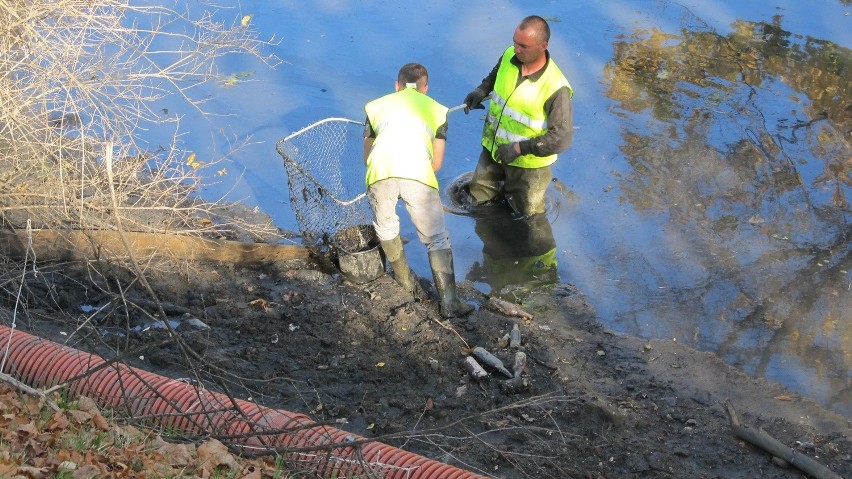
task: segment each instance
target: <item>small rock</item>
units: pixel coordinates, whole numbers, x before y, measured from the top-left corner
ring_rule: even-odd
[[[320,271],[314,270],[295,270],[287,273],[287,277],[309,283],[329,284],[331,280],[331,276]]]
[[[432,370],[434,371],[438,371],[439,369],[439,363],[436,359],[430,358],[429,360],[429,364]]]
[[[796,441],[795,444],[799,449],[807,450],[810,449],[814,449],[815,447],[814,443],[809,441]]]
[[[515,394],[529,390],[530,386],[529,380],[527,378],[519,376],[513,379],[502,381],[499,384],[500,391],[508,395]]]
[[[207,330],[211,328],[208,325],[199,319],[191,316],[187,314],[182,317],[181,320],[176,329],[180,331],[189,330]]]
[[[759,225],[765,223],[765,220],[760,216],[756,214],[750,217],[748,221],[752,225]]]
[[[466,322],[465,320],[464,326],[465,330],[470,332],[476,330],[477,326],[477,320],[473,318],[468,318]]]

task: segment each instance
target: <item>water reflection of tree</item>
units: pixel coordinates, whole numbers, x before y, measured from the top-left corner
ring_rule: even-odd
[[[832,371],[848,371],[852,363],[852,329],[848,312],[852,306],[846,289],[850,254],[849,195],[852,184],[852,156],[847,138],[852,132],[852,51],[832,43],[783,31],[780,16],[770,24],[738,21],[726,37],[713,32],[683,30],[675,34],[658,31],[637,31],[614,44],[614,58],[607,66],[608,96],[617,102],[623,121],[621,152],[631,169],[621,177],[622,198],[639,211],[665,213],[670,224],[680,226],[678,245],[689,244],[688,259],[707,276],[686,295],[705,316],[736,322],[735,326],[701,325],[706,336],[720,335],[720,353],[747,369],[762,375],[780,350],[804,358],[822,378]],[[754,344],[765,346],[755,357]],[[670,254],[674,261],[684,252]]]

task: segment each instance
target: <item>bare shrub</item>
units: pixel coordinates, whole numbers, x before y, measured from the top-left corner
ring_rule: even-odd
[[[133,5],[119,0],[0,1],[0,206],[6,226],[19,229],[30,219],[34,228],[115,229],[115,215],[105,167],[105,145],[111,145],[113,186],[124,228],[137,231],[226,234],[236,231],[260,236],[275,230],[270,224],[243,224],[241,215],[231,215],[226,201],[204,201],[195,196],[199,184],[215,172],[216,158],[201,167],[193,155],[178,148],[181,131],[179,119],[154,110],[154,102],[175,94],[203,113],[205,97],[195,94],[198,86],[219,77],[216,60],[232,53],[255,56],[270,66],[279,61],[261,52],[268,42],[258,40],[247,17],[241,18],[238,11],[212,10],[195,19],[174,7]],[[150,127],[171,121],[172,136],[165,147],[148,148],[144,136]],[[232,139],[228,142],[234,150],[244,147],[251,139]],[[231,24],[217,19],[231,17]],[[225,151],[220,160],[234,151]]]
[[[90,314],[81,316],[80,306],[62,291],[79,290],[101,307],[125,307],[125,336],[130,327],[130,312],[142,309],[135,302],[156,304],[156,312],[146,314],[146,320],[160,319],[169,327],[167,310],[146,278],[160,272],[174,276],[183,258],[171,258],[168,251],[141,257],[135,254],[125,235],[129,231],[246,239],[268,238],[278,232],[268,219],[259,222],[241,206],[225,201],[199,198],[199,187],[214,178],[218,162],[250,143],[250,138],[225,137],[229,149],[202,163],[179,144],[183,134],[179,117],[158,109],[157,102],[175,96],[203,114],[205,98],[198,86],[221,79],[216,62],[228,54],[249,55],[272,67],[280,60],[261,51],[274,40],[259,40],[248,18],[235,9],[214,7],[197,17],[178,9],[179,1],[170,7],[117,0],[0,0],[0,211],[4,228],[0,251],[1,323],[38,331],[43,320],[71,327],[69,335],[95,349],[112,348],[112,361],[124,361],[121,345],[105,345]],[[118,233],[125,251],[99,249],[97,256],[78,264],[40,262],[31,242],[38,229],[65,230],[110,230]],[[184,351],[188,369],[199,359],[172,330],[172,342]],[[182,9],[205,10],[199,2],[187,2]],[[153,131],[168,131],[167,138],[146,138]]]

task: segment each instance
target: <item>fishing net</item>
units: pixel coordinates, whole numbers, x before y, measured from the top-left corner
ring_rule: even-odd
[[[283,159],[287,173],[291,207],[295,214],[304,244],[316,252],[323,252],[334,249],[350,252],[361,249],[373,240],[372,211],[365,194],[365,177],[363,157],[363,123],[341,118],[329,118],[310,125],[277,142],[276,149]]]

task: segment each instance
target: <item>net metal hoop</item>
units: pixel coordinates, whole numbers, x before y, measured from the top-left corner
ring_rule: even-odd
[[[366,198],[365,171],[363,160],[363,131],[364,123],[344,118],[327,118],[309,125],[276,142],[276,149],[284,161],[287,176],[290,204],[296,216],[305,246],[323,252],[333,247],[332,240],[336,234],[347,228],[372,224],[373,213]]]

